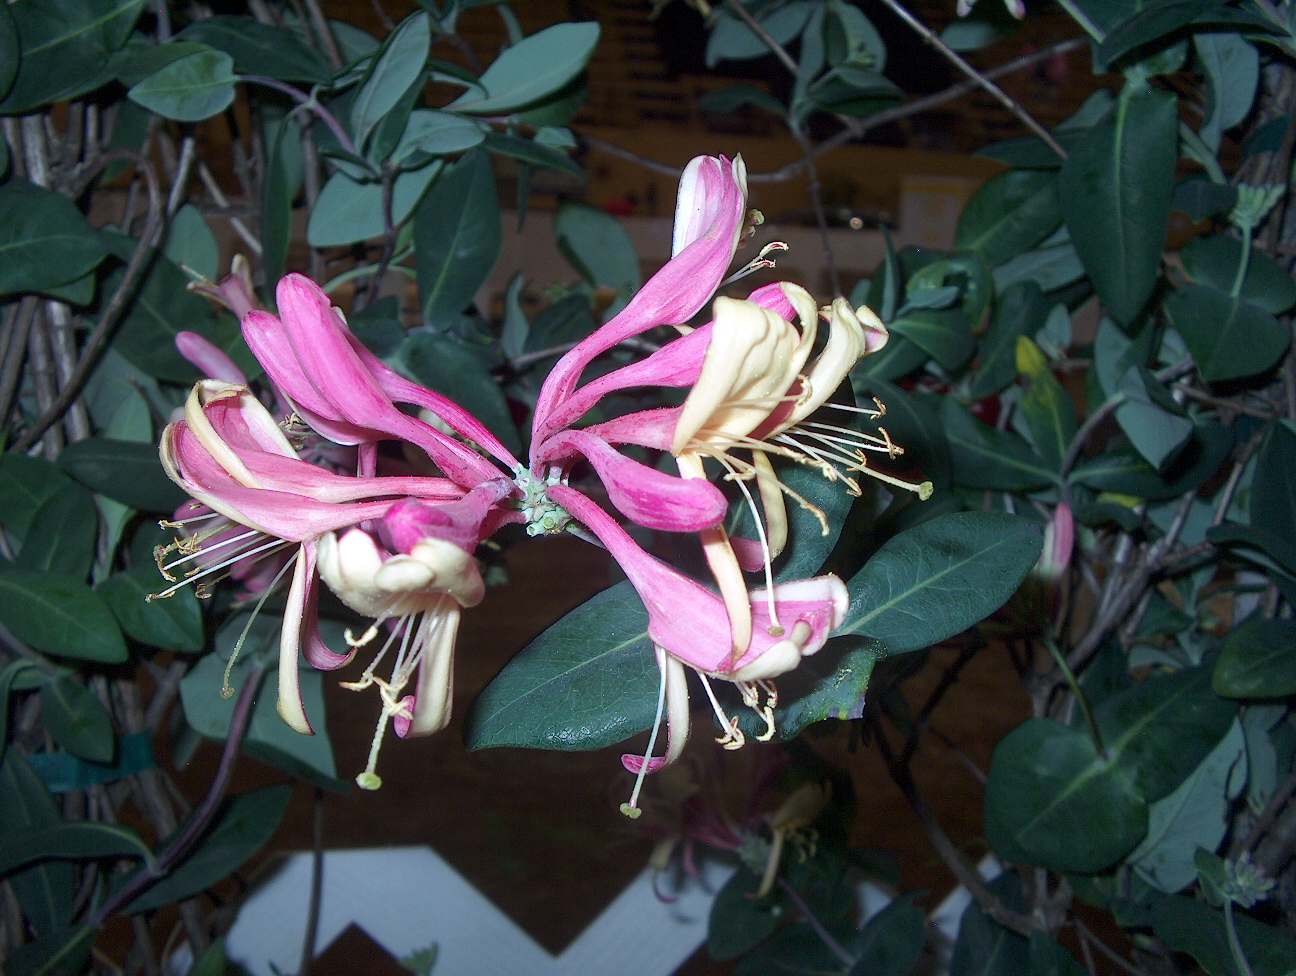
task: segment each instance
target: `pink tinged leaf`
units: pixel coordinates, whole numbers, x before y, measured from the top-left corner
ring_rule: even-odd
[[[245,375],[224,351],[199,334],[188,331],[179,331],[175,337],[175,344],[178,352],[198,369],[204,376],[221,380],[228,383],[245,385],[247,380]]]
[[[307,593],[313,574],[313,545],[303,545],[299,552],[285,608],[281,636],[278,672],[279,682],[277,709],[286,724],[299,733],[310,735],[314,733],[306,713],[301,691],[298,664],[301,628],[307,605]]]
[[[716,486],[703,479],[686,479],[670,475],[629,458],[614,449],[604,440],[586,431],[571,430],[555,435],[550,446],[553,451],[567,453],[562,449],[566,446],[587,458],[604,483],[612,504],[630,519],[646,527],[676,532],[691,532],[714,526],[722,522],[728,506],[726,498]]]

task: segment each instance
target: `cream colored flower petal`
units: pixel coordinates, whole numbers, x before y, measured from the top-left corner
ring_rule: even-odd
[[[231,477],[246,487],[257,488],[262,486],[235,453],[214,430],[203,409],[204,405],[223,398],[239,398],[247,388],[204,379],[196,384],[187,399],[184,410],[184,419],[192,433],[199,443]]]
[[[788,519],[786,506],[779,480],[771,462],[764,451],[752,450],[752,458],[757,474],[757,482],[765,519],[767,544],[770,551],[770,559],[777,558],[786,546],[788,535]]]
[[[806,395],[777,430],[784,430],[807,418],[826,402],[867,350],[868,330],[845,299],[837,298],[829,309],[830,328],[828,341],[804,381]]]
[[[453,669],[455,645],[460,615],[459,603],[452,597],[445,593],[425,613],[421,626],[425,631],[425,643],[420,660],[414,707],[406,737],[427,735],[445,728],[451,716],[453,693]]]
[[[690,713],[686,674],[682,662],[662,649],[655,648],[665,687],[667,730],[667,746],[664,758],[667,764],[673,763],[681,754],[688,738],[690,727]]]
[[[279,683],[277,710],[283,721],[296,731],[306,735],[314,734],[305,710],[301,694],[298,664],[301,626],[308,584],[307,559],[304,550],[298,550],[296,565],[285,608],[281,633],[278,673]]]

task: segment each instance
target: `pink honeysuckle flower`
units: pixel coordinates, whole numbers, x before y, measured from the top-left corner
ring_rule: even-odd
[[[460,501],[464,489],[448,479],[427,477],[346,477],[301,461],[271,415],[244,387],[206,380],[196,385],[186,406],[184,419],[165,428],[159,453],[167,473],[197,501],[248,531],[221,542],[228,554],[215,562],[202,532],[184,541],[181,558],[163,567],[164,574],[200,559],[204,576],[237,561],[283,551],[297,544],[280,643],[280,714],[294,730],[312,733],[301,699],[297,668],[299,648],[312,666],[329,670],[349,662],[361,640],[343,654],[330,649],[319,636],[317,622],[317,579],[322,574],[350,605],[380,609],[382,616],[409,616],[415,606],[426,618],[417,631],[407,622],[401,660],[421,669],[425,656],[440,663],[448,652],[442,642],[453,639],[446,599],[461,607],[480,599],[470,582],[477,569],[469,554],[449,552],[437,544],[411,545],[409,552],[378,560],[361,543],[368,538],[375,553],[378,545],[364,532],[349,547],[360,554],[352,561],[341,556],[336,533],[384,516],[400,499],[415,498],[423,504]],[[499,477],[482,487],[458,516],[460,521],[471,516],[482,522],[497,514],[493,505],[515,490],[509,480]],[[414,735],[433,730],[441,709],[435,689],[418,704],[400,708]],[[428,675],[440,675],[443,665],[428,665]],[[388,609],[380,606],[384,591],[389,592]],[[176,584],[195,581],[194,574]]]
[[[519,467],[517,460],[476,418],[448,398],[406,380],[371,354],[350,332],[325,293],[305,276],[290,273],[280,280],[276,293],[281,316],[254,309],[243,317],[243,337],[268,373],[310,427],[336,443],[361,445],[370,460],[375,442],[386,437],[407,440],[425,451],[444,473],[467,488],[499,476],[499,468],[468,446],[426,422],[402,413],[394,402],[408,402],[430,411],[453,431],[481,446],[510,468]]]
[[[685,169],[678,191],[672,257],[615,316],[563,356],[542,384],[533,418],[533,445],[540,445],[547,437],[576,419],[553,415],[570,397],[583,371],[597,356],[629,338],[660,325],[685,323],[704,306],[724,279],[746,223],[746,169],[741,158],[705,157],[694,158]]]
[[[843,619],[850,599],[843,583],[834,575],[779,584],[768,594],[757,589],[749,595],[749,609],[754,626],[749,641],[734,659],[732,630],[723,600],[709,590],[642,550],[621,526],[588,497],[563,484],[547,488],[548,495],[592,531],[622,567],[649,612],[648,632],[653,641],[662,678],[657,717],[646,756],[623,756],[623,765],[639,777],[630,801],[621,809],[632,817],[637,815],[636,803],[643,776],[678,758],[689,730],[689,705],[684,666],[691,667],[699,676],[725,733],[719,741],[728,748],[739,748],[745,739],[735,720],[727,716],[712,692],[708,676],[735,683],[745,703],[762,715],[768,726],[759,739],[768,740],[775,733],[773,711],[777,698],[771,679],[794,669],[802,658],[818,651]],[[668,747],[662,757],[651,756],[662,715],[666,715]]]
[[[1034,571],[1035,575],[1050,584],[1055,584],[1062,576],[1070,562],[1073,550],[1075,533],[1073,516],[1071,508],[1066,502],[1059,502],[1056,507],[1045,528],[1043,550]]]
[[[224,351],[199,334],[188,331],[181,331],[176,334],[174,342],[179,353],[197,368],[203,376],[232,384],[247,385],[247,380],[245,374]]]

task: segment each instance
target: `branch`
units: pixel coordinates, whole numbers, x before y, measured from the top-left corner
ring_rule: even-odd
[[[779,884],[784,893],[805,918],[822,942],[845,966],[853,968],[856,960],[831,934],[813,912],[793,886],[785,878],[779,878]]]

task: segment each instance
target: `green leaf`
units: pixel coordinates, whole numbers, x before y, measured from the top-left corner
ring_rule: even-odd
[[[1196,283],[1210,286],[1226,294],[1230,293],[1242,259],[1242,243],[1228,234],[1213,234],[1194,238],[1182,247],[1180,254],[1184,268]],[[1283,313],[1296,304],[1296,282],[1268,255],[1253,248],[1240,291],[1240,297],[1275,315]]]
[[[110,55],[124,45],[144,4],[142,0],[44,0],[38,3],[13,4],[10,12],[22,43],[22,54],[12,86],[0,106],[0,114],[12,115],[30,112],[49,102],[75,98],[108,82],[114,74]]]
[[[1155,675],[1106,698],[1092,712],[1112,763],[1121,770],[1144,801],[1154,802],[1171,793],[1213,749],[1228,730],[1237,706],[1215,695],[1210,688],[1211,668],[1202,666],[1166,675]]]
[[[1296,693],[1296,622],[1283,619],[1259,619],[1254,617],[1244,622],[1227,636],[1214,670],[1212,686],[1215,693],[1230,698],[1257,699],[1277,699]]]
[[[132,46],[114,61],[115,79],[123,86],[129,89],[168,65],[191,54],[212,50],[209,46],[198,42],[173,40],[169,42],[150,45],[141,44]]]
[[[85,761],[64,750],[56,750],[28,756],[27,760],[51,792],[64,793],[118,780],[157,765],[151,742],[151,732],[147,730],[123,736],[118,740],[117,759],[111,764]]]
[[[219,272],[219,247],[213,233],[199,210],[192,203],[181,206],[172,219],[167,233],[163,253],[178,266],[185,266],[211,280],[215,280]]]
[[[311,246],[319,248],[339,246],[380,236],[384,233],[383,196],[381,182],[358,183],[340,170],[329,178],[316,201],[307,225],[307,238]],[[393,181],[391,202],[393,227],[402,224],[419,205],[429,186],[442,170],[441,161],[435,161],[426,166],[398,174]],[[444,177],[436,183],[438,188],[446,181]],[[434,189],[429,198],[439,196]]]
[[[1016,169],[1001,173],[984,184],[966,205],[959,217],[955,241],[955,248],[976,251],[988,266],[996,266],[1033,248],[1057,230],[1062,220],[1056,176],[1052,171]]]
[[[231,56],[235,72],[259,74],[284,81],[325,84],[331,79],[332,71],[326,62],[300,39],[294,31],[260,23],[250,16],[221,14],[198,20],[176,36],[176,40],[198,41],[222,50]]]
[[[1287,421],[1271,427],[1261,447],[1253,476],[1248,511],[1250,523],[1280,534],[1287,534],[1296,528],[1296,432]]]
[[[410,114],[402,134],[388,161],[393,165],[398,165],[415,153],[424,153],[435,156],[464,151],[481,143],[486,135],[478,124],[448,113],[427,109],[414,109]]]
[[[309,721],[318,734],[305,736],[288,727],[277,713],[278,675],[274,670],[265,677],[257,694],[250,723],[242,744],[243,751],[293,775],[324,788],[344,793],[349,785],[337,777],[335,761],[326,726],[322,673],[299,660],[299,685]],[[215,653],[203,656],[181,681],[181,697],[187,722],[197,733],[222,742],[227,736],[235,701],[220,695],[226,663],[234,643],[249,621],[246,613],[233,616],[217,634]],[[247,644],[248,649],[275,644],[281,619],[263,613],[252,623]],[[244,653],[229,676],[233,687],[240,687],[253,665],[253,654]],[[344,646],[340,625],[325,620],[321,622],[323,634],[333,647]]]
[[[1012,491],[1026,491],[1042,488],[1056,481],[1057,476],[1023,438],[1008,430],[1001,431],[981,421],[952,397],[942,397],[940,405],[941,415],[951,452],[954,483],[970,488]]]
[[[1203,425],[1197,427],[1192,440],[1183,448],[1164,478],[1138,455],[1126,449],[1111,449],[1099,457],[1080,462],[1072,472],[1070,480],[1101,490],[1158,501],[1176,498],[1198,486],[1217,471],[1228,455],[1233,443],[1232,430],[1220,425]]]
[[[935,494],[946,491],[952,483],[951,450],[940,421],[933,408],[939,403],[936,398],[906,393],[897,386],[869,377],[856,387],[856,405],[868,408],[876,407],[868,397],[875,394],[887,410],[882,418],[868,424],[884,427],[895,442],[904,448],[904,465],[921,473],[921,477],[932,482]],[[816,566],[799,575],[811,575]],[[826,487],[819,490],[826,494]],[[845,519],[844,511],[840,518]]]
[[[912,970],[924,948],[926,929],[926,916],[922,909],[914,903],[915,893],[908,893],[895,899],[867,922],[854,947],[857,962],[850,971],[850,976],[905,976]]]
[[[7,95],[17,74],[21,52],[21,44],[12,13],[6,3],[0,11],[0,101]],[[5,156],[4,164],[0,164],[0,173],[7,168],[7,143],[0,137],[0,150]]]
[[[1192,22],[1217,4],[1217,0],[1157,0],[1135,6],[1132,13],[1115,25],[1094,51],[1094,71],[1106,71],[1111,65],[1140,48],[1148,47]]]
[[[40,651],[61,656],[112,664],[126,661],[127,650],[118,627],[107,606],[88,586],[79,580],[59,574],[4,568],[0,570],[0,620],[22,640]]]
[[[396,106],[408,89],[423,75],[431,37],[429,14],[419,10],[403,20],[385,40],[381,51],[372,62],[368,72],[351,105],[350,122],[355,145],[363,151],[369,134],[383,117]]]
[[[0,836],[11,837],[60,824],[62,819],[52,798],[30,766],[16,748],[7,748],[0,766]],[[65,863],[48,863],[31,867],[7,878],[17,897],[26,919],[39,937],[48,936],[67,926],[71,920],[77,875],[73,865]],[[5,964],[12,968],[15,960],[11,954]]]
[[[521,452],[521,442],[500,385],[473,350],[454,338],[429,332],[416,332],[406,338],[395,355],[393,365],[414,380],[445,395],[472,413],[513,452]]]
[[[902,335],[893,334],[885,346],[879,351],[865,356],[853,369],[851,374],[853,383],[866,383],[869,379],[874,378],[890,382],[906,375],[924,364],[929,358],[925,350]]]
[[[603,591],[559,620],[512,658],[475,701],[464,738],[469,749],[511,745],[564,750],[596,749],[613,744],[652,725],[660,679],[647,629],[648,614],[628,580]]]
[[[1259,56],[1254,45],[1237,33],[1219,32],[1203,32],[1192,35],[1198,61],[1208,81],[1207,111],[1198,133],[1211,151],[1218,151],[1222,133],[1240,123],[1250,111],[1257,91],[1259,72]]]
[[[235,77],[233,73],[233,59],[223,51],[209,50],[187,55],[167,65],[131,88],[127,94],[136,103],[162,116],[180,121],[200,121],[223,111],[233,102]]]
[[[42,458],[7,452],[0,455],[0,523],[19,540],[24,539],[35,514],[42,504],[72,482],[52,463]]]
[[[719,60],[745,60],[762,56],[771,52],[768,44],[742,20],[722,9],[716,12],[715,21],[708,38],[705,57],[707,68],[713,68]],[[766,16],[758,18],[765,31],[779,44],[785,45],[801,34],[814,5],[806,2],[792,2],[779,7]]]
[[[1169,894],[1178,892],[1198,879],[1194,859],[1197,849],[1216,850],[1225,835],[1228,807],[1247,780],[1246,743],[1240,723],[1235,719],[1228,733],[1181,784],[1170,794],[1150,805],[1148,835],[1127,861],[1154,888]]]
[[[472,114],[503,114],[532,105],[562,88],[583,70],[599,38],[600,29],[597,21],[560,23],[540,31],[505,49],[480,77],[479,82],[486,94],[473,90],[466,92],[449,105],[446,109]]]
[[[261,191],[260,231],[262,246],[262,257],[267,285],[276,282],[284,273],[292,232],[292,203],[300,181],[300,166],[294,167],[291,163],[300,161],[300,124],[295,117],[286,115],[271,127],[265,122],[266,141],[270,147],[265,159]]]
[[[1031,976],[1086,976],[1087,971],[1071,953],[1041,930],[1037,929],[1031,932],[1029,943]]]
[[[98,929],[95,925],[83,924],[75,928],[60,927],[52,932],[14,950],[6,959],[7,971],[11,976],[79,976],[86,971],[86,967]]]
[[[917,309],[903,312],[887,325],[892,333],[907,338],[948,371],[954,371],[961,367],[971,356],[975,350],[975,341],[972,336],[967,319],[961,309],[954,308],[945,310]]]
[[[98,517],[92,494],[79,484],[66,484],[43,502],[34,514],[15,565],[24,570],[56,572],[80,579],[86,578],[94,559],[98,528]]]
[[[18,292],[45,291],[79,278],[97,266],[108,253],[104,241],[75,206],[60,194],[44,189],[17,177],[11,177],[0,185],[0,295]]]
[[[1196,172],[1177,182],[1172,199],[1172,209],[1178,210],[1188,215],[1192,220],[1197,221],[1230,212],[1237,202],[1237,188],[1231,185],[1214,183],[1202,173]]]
[[[1125,399],[1116,410],[1117,422],[1135,448],[1148,463],[1159,470],[1166,466],[1193,434],[1195,427],[1191,419],[1183,415],[1166,390],[1147,369],[1130,364],[1117,385],[1118,392],[1125,394]]]
[[[1132,322],[1151,294],[1157,278],[1167,224],[1177,152],[1178,101],[1171,92],[1130,85],[1121,94],[1112,112],[1077,144],[1059,172],[1060,183],[1069,189],[1060,199],[1066,225],[1101,300],[1116,319],[1125,324]]]
[[[1100,758],[1090,737],[1051,719],[1033,718],[1018,726],[1000,741],[993,754],[985,791],[986,838],[995,852],[1009,861],[1039,865],[1053,870],[1093,873],[1105,870],[1131,852],[1146,835],[1148,810],[1125,772]]]
[[[961,917],[958,933],[949,967],[950,976],[1021,976],[1029,971],[1029,943],[1025,938],[1003,926],[986,915],[975,900],[971,900]],[[987,885],[991,892],[1010,909],[1020,912],[1022,904],[1020,882],[1015,872],[1005,871]]]
[[[1192,354],[1202,378],[1209,383],[1254,375],[1268,369],[1278,361],[1286,350],[1289,339],[1286,329],[1268,312],[1247,300],[1232,297],[1207,285],[1189,284],[1175,290],[1164,302],[1165,309]]]
[[[115,737],[110,717],[96,696],[69,674],[60,673],[45,680],[41,689],[42,720],[55,742],[76,756],[93,762],[112,763],[115,750]]]
[[[1035,448],[1050,469],[1059,470],[1077,431],[1075,408],[1070,395],[1053,374],[1049,363],[1030,337],[1019,336],[1016,345],[1016,365],[1022,380],[1023,392],[1019,405]]]
[[[595,286],[606,286],[624,295],[625,299],[638,290],[642,282],[638,256],[623,225],[613,216],[602,209],[577,200],[563,200],[555,214],[553,227],[559,250],[585,280]]]
[[[214,939],[211,944],[195,962],[188,972],[187,976],[226,976],[228,962],[225,951],[224,936]]]
[[[1250,557],[1275,573],[1284,570],[1296,576],[1296,546],[1288,536],[1256,527],[1226,522],[1207,530],[1207,539],[1215,545],[1247,550],[1254,550],[1263,556]],[[1273,562],[1266,562],[1265,557]]]
[[[482,143],[483,147],[491,152],[508,155],[522,162],[570,173],[579,179],[584,180],[585,176],[581,166],[564,153],[535,141],[520,138],[503,133],[487,132]]]
[[[116,573],[98,585],[95,590],[105,600],[124,632],[132,638],[150,646],[181,652],[197,652],[205,646],[201,605],[191,587],[182,587],[166,598],[149,601],[149,596],[165,587],[165,583],[155,566],[148,565]]]
[[[188,495],[167,477],[161,465],[156,447],[150,444],[117,440],[96,436],[69,445],[59,457],[59,466],[78,481],[90,488],[129,507],[144,511],[170,513],[186,501]]]
[[[847,584],[852,598],[844,623],[835,633],[867,635],[885,643],[892,654],[925,648],[964,630],[993,613],[1009,598],[1038,558],[1043,538],[1028,521],[1002,513],[963,512],[941,516],[900,533],[887,542]]]
[[[1025,281],[1033,281],[1046,293],[1073,283],[1084,276],[1086,270],[1073,244],[1067,239],[1061,244],[1043,247],[1022,254],[995,268],[991,274],[996,291],[1002,293],[1015,284]]]
[[[423,321],[433,325],[453,318],[470,305],[498,256],[501,237],[499,209],[494,177],[488,153],[479,147],[468,152],[443,175],[415,213],[414,222],[415,260]]]
[[[1015,379],[1017,372],[1015,362],[1017,337],[1034,335],[1044,323],[1050,309],[1038,284],[1033,281],[1023,281],[1011,286],[999,295],[991,323],[980,343],[978,364],[971,380],[968,395],[971,399],[978,399],[989,394],[998,392]]]
[[[1233,964],[1222,912],[1190,897],[1178,895],[1152,900],[1151,913],[1154,933],[1169,949],[1192,955],[1209,976],[1239,976]],[[1255,920],[1238,911],[1234,917],[1240,943],[1255,976],[1285,976],[1296,968],[1296,940],[1274,927]]]
[[[214,825],[192,853],[169,874],[144,892],[123,910],[128,914],[135,914],[190,897],[213,885],[237,869],[269,841],[285,811],[291,792],[290,784],[277,784],[240,795],[227,802]]]
[[[767,91],[747,83],[740,83],[709,91],[698,100],[698,107],[705,111],[722,115],[729,114],[746,104],[751,104],[781,116],[785,115],[784,105]]]
[[[716,895],[711,905],[707,930],[707,951],[712,960],[729,959],[748,951],[773,933],[786,909],[781,899],[775,894],[759,899],[755,897],[762,880],[741,864]]]
[[[61,822],[8,836],[0,843],[0,875],[6,875],[19,868],[40,860],[92,860],[106,858],[132,857],[142,859],[147,863],[153,860],[152,852],[135,831],[124,825],[94,822]]]

